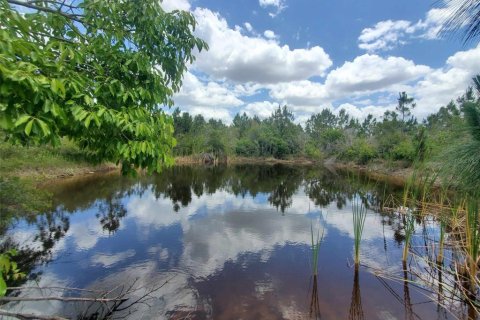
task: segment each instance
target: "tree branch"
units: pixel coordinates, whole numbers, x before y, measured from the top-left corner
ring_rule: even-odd
[[[31,301],[49,301],[51,300],[67,302],[103,302],[101,303],[114,302],[125,301],[129,299],[123,297],[109,298],[94,298],[72,297],[0,297],[0,302],[8,302]]]
[[[0,309],[0,315],[3,316],[13,317],[18,319],[25,320],[67,320],[66,318],[55,316],[45,316],[33,314],[20,313],[5,311],[7,310]]]
[[[16,0],[7,0],[7,2],[11,4],[25,7],[36,10],[60,15],[66,17],[66,18],[83,24],[83,20],[79,18],[82,15],[72,14],[68,14],[62,11],[57,10],[47,7],[46,7],[35,5],[29,2],[27,2]]]

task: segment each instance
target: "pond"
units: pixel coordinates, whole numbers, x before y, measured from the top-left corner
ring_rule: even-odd
[[[459,304],[453,316],[438,294],[418,284],[418,279],[429,279],[428,264],[412,257],[408,265],[416,265],[417,274],[404,273],[401,260],[405,237],[401,218],[396,212],[380,213],[379,202],[388,195],[400,196],[402,191],[395,187],[318,167],[273,165],[269,166],[243,165],[223,167],[175,167],[158,175],[133,178],[122,177],[117,174],[95,175],[85,179],[65,181],[50,188],[54,194],[55,210],[40,215],[29,221],[19,221],[7,231],[2,240],[18,248],[29,276],[24,286],[81,288],[91,290],[128,290],[132,285],[139,289],[128,293],[131,302],[149,292],[145,299],[116,314],[132,319],[424,319],[454,319],[462,316],[464,307]],[[75,317],[79,315],[91,315],[96,309],[83,303],[54,301],[9,302],[9,310]],[[352,199],[360,199],[368,209],[360,250],[361,264],[358,273],[353,266],[354,236],[352,222]],[[415,233],[412,239],[412,251],[419,253],[430,250],[424,237],[436,237],[437,225],[432,219],[427,222],[415,221]],[[54,288],[42,291],[28,290],[12,293],[21,296],[45,296],[49,295],[84,296],[87,291],[64,291]],[[312,233],[321,240],[318,258],[318,277],[313,281]],[[417,272],[425,272],[423,278]]]

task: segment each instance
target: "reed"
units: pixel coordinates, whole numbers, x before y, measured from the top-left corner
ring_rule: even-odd
[[[317,231],[315,236],[315,234],[313,226],[313,222],[311,225],[311,242],[312,264],[312,273],[315,278],[318,274],[318,267],[319,253],[321,245],[323,241],[324,233],[324,228],[321,228],[321,233],[320,231],[320,227],[315,231]]]
[[[465,237],[466,265],[469,277],[469,290],[472,297],[470,298],[475,298],[474,293],[477,286],[477,279],[479,256],[480,237],[479,224],[479,211],[478,200],[474,198],[468,198],[466,204],[466,220]]]
[[[439,224],[439,244],[438,253],[436,259],[437,265],[439,266],[443,265],[444,258],[445,236],[446,230],[448,223],[448,219],[447,215],[444,210],[440,210],[440,213],[438,218]],[[440,195],[440,204],[443,206],[446,198],[447,200],[446,192],[444,189]]]
[[[412,211],[408,209],[404,212],[404,224],[405,238],[405,242],[402,255],[402,262],[406,263],[411,243],[411,239],[415,229],[415,217]]]
[[[354,236],[354,257],[355,267],[357,270],[360,262],[360,247],[366,216],[367,211],[365,206],[361,200],[358,197],[353,200],[352,205],[353,220]]]

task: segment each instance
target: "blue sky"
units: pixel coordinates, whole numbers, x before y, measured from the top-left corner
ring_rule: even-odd
[[[165,10],[181,9],[191,11],[199,22],[195,33],[209,43],[210,51],[197,54],[197,59],[185,75],[183,88],[175,97],[175,104],[182,110],[229,122],[238,111],[266,118],[276,106],[286,104],[293,110],[298,122],[303,122],[312,114],[328,108],[336,112],[343,108],[359,119],[370,113],[380,118],[385,111],[395,107],[398,92],[405,91],[416,99],[417,107],[413,114],[422,119],[464,92],[473,75],[480,72],[480,47],[475,43],[463,45],[458,35],[448,36],[439,32],[453,3],[428,0],[382,1],[378,0],[230,0],[163,0]]]

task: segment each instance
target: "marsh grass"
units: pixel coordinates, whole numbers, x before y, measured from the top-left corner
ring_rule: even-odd
[[[353,223],[354,235],[354,258],[355,268],[358,269],[360,262],[360,250],[361,240],[364,228],[366,218],[367,210],[365,206],[361,200],[357,196],[352,202]]]

